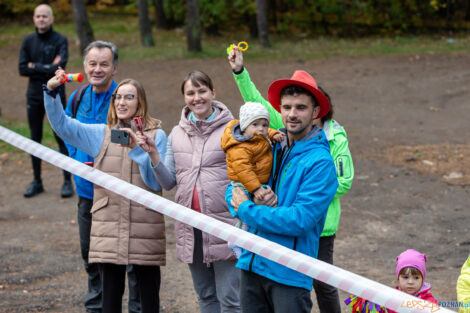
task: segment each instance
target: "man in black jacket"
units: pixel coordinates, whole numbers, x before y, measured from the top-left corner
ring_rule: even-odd
[[[45,113],[42,86],[45,83],[52,77],[59,66],[65,68],[68,58],[68,43],[66,37],[56,32],[52,28],[54,17],[50,5],[42,4],[35,8],[34,12],[33,21],[37,31],[28,35],[24,38],[20,51],[19,62],[19,69],[20,75],[29,77],[29,82],[27,92],[27,109],[28,121],[32,140],[40,143],[42,139],[43,127],[43,121]],[[31,156],[34,175],[34,180],[27,188],[23,195],[26,197],[31,197],[44,191],[41,178],[41,159]],[[61,197],[71,197],[74,193],[70,173],[64,171],[64,183],[61,190]],[[54,133],[59,149],[62,154],[68,155],[64,142]],[[60,96],[63,104],[66,104],[65,91],[61,88]]]

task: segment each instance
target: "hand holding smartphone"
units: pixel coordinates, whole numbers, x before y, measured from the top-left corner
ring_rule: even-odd
[[[115,129],[111,129],[111,142],[127,146],[128,145],[130,144],[130,136],[128,132],[121,130]]]

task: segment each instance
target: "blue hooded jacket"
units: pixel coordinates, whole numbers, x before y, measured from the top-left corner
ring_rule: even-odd
[[[319,240],[324,224],[328,207],[335,195],[338,185],[334,162],[330,154],[328,141],[323,130],[315,126],[311,132],[299,141],[294,141],[290,148],[287,144],[287,135],[284,141],[275,145],[273,149],[273,168],[269,183],[271,187],[278,197],[278,207],[273,207],[258,205],[249,200],[243,202],[236,213],[230,202],[232,198],[232,187],[230,183],[226,191],[226,200],[231,214],[249,225],[249,232],[315,258],[318,253]],[[313,278],[305,275],[246,250],[244,250],[237,263],[238,268],[258,274],[281,284],[308,289],[312,290]],[[279,130],[285,132],[284,128]]]

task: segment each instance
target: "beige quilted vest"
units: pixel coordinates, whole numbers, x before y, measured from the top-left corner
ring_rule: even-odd
[[[166,247],[164,218],[161,214],[99,186],[94,185],[94,202],[91,210],[92,218],[89,258],[90,263],[134,264],[141,265],[155,265],[160,266],[165,265],[165,257]],[[95,160],[95,168],[135,185],[152,192],[145,184],[141,177],[138,165],[128,156],[129,148],[123,148],[116,144],[110,142],[110,129],[107,128],[101,149]],[[157,128],[144,131],[150,138],[155,138]],[[162,195],[159,190],[157,194]]]

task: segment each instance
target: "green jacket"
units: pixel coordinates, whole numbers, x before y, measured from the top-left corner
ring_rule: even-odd
[[[463,304],[459,309],[459,313],[470,313],[470,254],[467,261],[463,264],[460,275],[457,281],[457,300]]]
[[[322,237],[334,235],[338,229],[339,222],[341,211],[340,198],[348,192],[351,187],[354,175],[354,169],[350,151],[348,145],[347,135],[343,127],[333,119],[324,124],[323,129],[326,135],[330,145],[330,152],[335,162],[337,177],[339,185],[334,198],[329,207],[323,231],[321,235]],[[250,78],[248,71],[244,68],[240,74],[234,74],[234,77],[243,98],[245,102],[258,102],[264,105],[270,113],[270,127],[276,129],[284,127],[280,113],[275,110],[268,101],[264,99]]]

